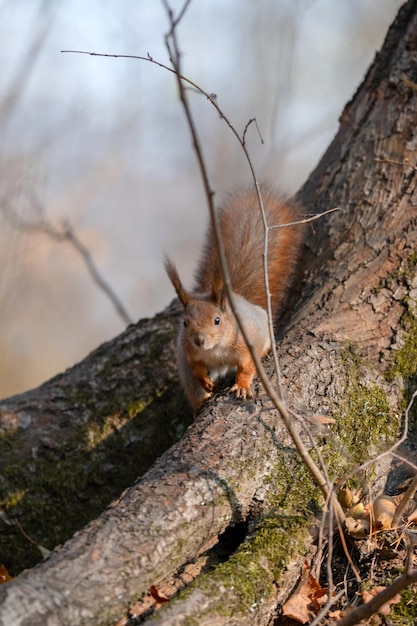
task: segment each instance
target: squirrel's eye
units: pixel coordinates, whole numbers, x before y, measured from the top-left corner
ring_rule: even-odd
[[[183,326],[186,327],[187,325],[186,319],[184,317],[183,322]]]
[[[218,315],[214,320],[214,324],[217,325],[221,324],[220,323],[220,318]]]

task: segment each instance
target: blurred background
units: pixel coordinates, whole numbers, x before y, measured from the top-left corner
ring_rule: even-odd
[[[190,283],[207,219],[203,190],[173,75],[149,61],[60,53],[65,50],[145,56],[169,65],[164,38],[169,26],[163,3],[158,0],[59,0],[0,0],[0,398],[34,387],[85,357],[91,350],[122,331],[128,321],[155,314],[171,301],[175,294],[163,271],[163,253],[172,255],[186,284]],[[247,143],[259,178],[267,180],[287,195],[295,192],[315,166],[337,130],[339,116],[369,67],[403,1],[391,0],[192,0],[178,29],[184,74],[208,92],[217,94],[217,102],[241,135],[249,119],[255,116],[264,144],[253,124],[247,132]],[[249,169],[237,141],[207,99],[190,90],[189,94],[217,205],[235,188],[250,181]],[[184,1],[170,0],[173,11],[179,11]]]

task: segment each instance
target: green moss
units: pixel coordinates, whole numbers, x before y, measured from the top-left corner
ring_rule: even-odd
[[[195,618],[191,616],[186,616],[182,621],[182,626],[199,626],[199,621]]]
[[[401,321],[401,325],[405,332],[403,340],[403,345],[399,350],[393,350],[390,368],[386,376],[390,379],[394,379],[396,375],[401,375],[405,381],[409,383],[409,386],[416,382],[417,376],[417,319],[411,311],[407,310],[403,316]]]
[[[400,269],[399,274],[400,277],[405,278],[406,281],[410,281],[414,277],[417,264],[417,253],[412,252],[409,256],[405,265]]]
[[[354,346],[349,343],[342,355],[342,359],[345,369],[345,387],[343,395],[333,408],[332,415],[336,420],[333,430],[337,436],[338,445],[331,441],[323,448],[322,453],[329,467],[337,469],[339,475],[349,470],[368,459],[370,455],[381,452],[394,442],[398,435],[399,429],[399,423],[393,414],[393,410],[387,398],[385,390],[377,384],[366,382],[361,374],[361,359]]]
[[[207,612],[233,616],[254,611],[273,593],[275,584],[281,580],[288,564],[294,556],[305,553],[308,542],[308,525],[313,519],[313,512],[318,509],[322,500],[320,492],[314,484],[307,470],[296,454],[289,450],[286,462],[276,467],[275,478],[266,485],[266,494],[264,508],[270,512],[261,517],[247,539],[227,561],[217,565],[199,577],[179,593],[175,601],[182,602],[197,588],[213,599]],[[233,592],[227,594],[227,605],[224,600],[224,593],[229,591]]]
[[[417,585],[413,585],[401,591],[401,601],[397,604],[393,605],[391,611],[389,619],[391,624],[399,626],[414,626],[417,622],[417,605],[416,601]]]
[[[25,496],[26,492],[24,490],[20,490],[15,492],[11,492],[6,495],[3,501],[0,500],[0,507],[4,509],[11,509],[15,507],[22,501]]]
[[[277,466],[272,478],[268,479],[271,483],[271,493],[266,495],[265,508],[277,511],[288,511],[291,516],[298,515],[308,519],[311,515],[315,515],[322,509],[323,501],[323,497],[321,491],[314,482],[309,471],[303,461],[299,457],[295,451],[284,463]]]
[[[137,415],[143,412],[149,405],[152,400],[152,398],[147,398],[149,399],[137,401],[130,404],[127,408],[127,413],[130,419]],[[162,391],[158,395],[158,396],[162,396]]]
[[[35,542],[50,549],[70,538],[74,532],[99,515],[104,508],[139,476],[144,473],[157,457],[180,437],[187,425],[172,420],[172,415],[187,414],[177,406],[182,400],[177,387],[172,386],[154,397],[139,401],[130,400],[118,411],[92,413],[88,421],[71,430],[71,434],[62,445],[55,441],[51,447],[39,446],[30,464],[22,465],[16,452],[21,449],[20,432],[9,433],[0,440],[0,458],[2,462],[2,478],[0,485],[0,546],[1,561],[14,576],[23,569],[32,566],[42,558],[42,554],[23,534],[27,535]],[[81,402],[85,408],[94,402],[90,395],[89,400],[77,389],[77,402]],[[20,522],[21,530],[14,520]]]
[[[211,572],[198,578],[197,583],[199,589],[219,600],[211,605],[210,611],[228,615],[234,615],[256,609],[273,591],[274,583],[280,580],[286,567],[293,555],[303,553],[305,549],[307,535],[305,518],[301,516],[270,515],[261,520],[250,541],[243,543],[235,553],[226,562],[219,565]],[[228,596],[228,601],[233,600],[225,605],[222,599],[222,590],[232,590],[232,594]]]
[[[401,377],[404,385],[404,399],[402,407],[404,410],[409,403],[414,392],[417,388],[417,318],[414,313],[415,309],[411,310],[408,306],[400,322],[403,332],[401,348],[393,350],[389,367],[386,373],[387,380],[392,381]],[[415,437],[417,433],[417,404],[415,401],[409,415],[409,437]]]
[[[234,601],[225,606],[221,601],[217,607],[213,606],[212,611],[217,609],[220,613],[229,614],[243,613],[250,609],[258,606],[267,597],[272,593],[272,579],[266,568],[262,564],[259,558],[254,558],[252,548],[246,552],[242,550],[227,562],[219,566],[214,574],[210,579],[210,584],[206,585],[201,581],[202,590],[211,594],[224,590],[233,590],[233,595],[228,597],[228,601],[232,597]]]

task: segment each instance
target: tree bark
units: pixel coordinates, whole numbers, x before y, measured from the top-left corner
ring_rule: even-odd
[[[129,327],[117,338],[101,346],[80,363],[36,389],[0,402],[0,502],[4,513],[0,520],[0,554],[12,574],[39,561],[42,555],[35,545],[30,543],[23,533],[46,548],[52,548],[68,539],[77,530],[93,519],[116,497],[150,466],[154,460],[182,434],[193,417],[178,386],[175,361],[173,357],[177,320],[174,307],[169,309],[150,320],[143,320]],[[15,519],[22,525],[22,533],[11,521]]]
[[[320,498],[268,399],[259,391],[253,403],[240,403],[221,395],[211,402],[178,442],[160,457],[153,467],[102,514],[39,565],[0,587],[0,624],[63,625],[111,624],[137,599],[184,572],[185,565],[209,553],[227,528],[245,526],[246,538],[227,562],[205,569],[190,586],[189,592],[172,601],[158,613],[156,624],[184,624],[192,618],[199,624],[269,624],[293,585],[303,556],[312,548],[306,526],[312,522],[309,511],[320,506]],[[415,365],[401,370],[401,353],[412,348],[415,335],[417,207],[417,4],[411,0],[403,6],[367,76],[341,117],[339,133],[297,198],[309,214],[338,206],[338,212],[315,222],[309,234],[305,259],[306,271],[295,310],[280,329],[279,348],[288,404],[302,415],[331,414],[336,420],[332,435],[335,444],[328,465],[332,477],[340,477],[377,448],[384,449],[398,434],[400,408],[403,402],[403,382],[415,382]],[[82,423],[95,412],[102,421],[115,414],[124,415],[120,428],[129,429],[129,418],[157,402],[159,408],[169,407],[164,414],[182,424],[189,418],[176,387],[171,313],[138,324],[67,373],[35,391],[0,403],[0,416],[17,426],[21,450],[39,447],[42,436],[60,434],[71,448],[73,422],[67,423],[64,415]],[[80,390],[88,387],[88,402]]]

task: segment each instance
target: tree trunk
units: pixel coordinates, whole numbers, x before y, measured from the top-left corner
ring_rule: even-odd
[[[144,320],[130,327],[119,337],[101,346],[79,364],[36,389],[0,402],[0,501],[5,513],[0,519],[0,557],[13,574],[40,561],[40,550],[28,541],[23,532],[45,548],[52,548],[68,539],[77,530],[93,519],[116,497],[150,466],[158,456],[181,436],[192,417],[177,383],[175,360],[173,356],[177,321],[172,308],[150,320]],[[21,524],[23,533],[11,521],[15,519]]]
[[[170,582],[174,591],[195,577],[186,594],[180,594],[158,613],[156,624],[198,624],[270,624],[296,580],[303,558],[312,548],[307,528],[321,505],[321,498],[268,399],[258,390],[257,401],[242,404],[222,395],[209,404],[180,440],[161,456],[152,468],[96,519],[39,565],[0,587],[0,624],[24,625],[111,624],[138,598],[158,597]],[[309,214],[338,206],[340,210],[315,222],[309,234],[305,259],[307,271],[295,312],[280,329],[279,348],[288,405],[305,417],[328,413],[337,421],[321,450],[332,478],[341,477],[373,452],[387,448],[398,434],[404,387],[415,384],[417,344],[416,304],[417,174],[417,4],[410,0],[401,10],[365,80],[342,115],[340,129],[328,151],[297,197]],[[65,445],[59,445],[59,461],[79,460],[80,440],[73,436],[74,422],[84,433],[82,453],[85,475],[93,462],[106,479],[112,475],[107,468],[101,440],[120,438],[129,458],[129,440],[147,441],[154,418],[163,432],[190,419],[176,386],[172,313],[139,323],[65,374],[37,390],[0,403],[0,418],[18,428],[7,440],[13,455],[7,456],[4,473],[9,481],[17,443],[22,452],[47,445],[54,451],[58,432]],[[96,438],[82,426],[93,418],[93,423],[103,425]],[[143,416],[144,425],[132,434],[130,417]],[[144,608],[138,605],[131,609],[136,614]]]

